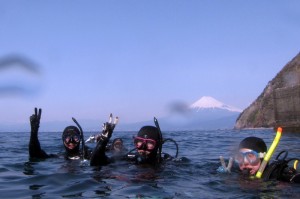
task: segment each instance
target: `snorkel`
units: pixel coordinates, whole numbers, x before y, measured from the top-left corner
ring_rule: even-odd
[[[75,123],[79,129],[80,130],[80,134],[82,145],[82,160],[84,161],[85,152],[84,147],[85,149],[85,144],[84,140],[83,131],[81,127],[75,118],[72,117],[72,119]]]
[[[161,157],[162,149],[163,140],[161,130],[157,119],[154,117],[154,121],[155,125],[158,130],[159,136],[159,146],[158,151],[159,149],[158,156],[158,163],[162,162],[161,161]]]
[[[300,161],[296,160],[295,161],[293,165],[293,168],[296,170],[298,166],[298,162]]]
[[[259,178],[261,178],[265,168],[267,165],[277,146],[279,142],[281,137],[282,129],[283,128],[279,127],[278,126],[276,136],[273,141],[270,148],[266,154],[257,173],[256,172],[256,177]]]
[[[157,119],[154,116],[154,122],[156,127],[157,127],[159,134],[160,139],[159,152],[159,157],[161,161],[162,147],[162,146],[165,142],[170,141],[174,143],[176,147],[176,151],[175,158],[179,157],[178,156],[179,149],[178,145],[175,140],[171,139],[172,138],[168,138],[164,140],[163,141],[162,133]]]

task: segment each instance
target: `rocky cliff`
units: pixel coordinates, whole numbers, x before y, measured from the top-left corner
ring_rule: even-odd
[[[241,113],[237,119],[235,126],[236,129],[249,128],[271,127],[275,127],[282,124],[277,123],[283,121],[279,116],[284,113],[287,118],[292,118],[288,116],[293,114],[293,121],[300,119],[300,114],[295,114],[295,110],[300,109],[300,95],[299,91],[300,81],[300,52],[299,54],[283,67],[283,68],[268,84],[263,91],[254,102]],[[289,123],[289,121],[285,121],[285,123]],[[297,124],[300,126],[300,123]],[[280,113],[277,111],[281,111]],[[288,106],[286,105],[291,104]]]

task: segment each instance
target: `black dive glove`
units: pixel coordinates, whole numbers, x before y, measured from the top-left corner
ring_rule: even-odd
[[[105,155],[106,147],[116,125],[118,121],[118,117],[117,116],[114,120],[114,122],[112,122],[113,118],[112,119],[112,114],[110,114],[109,122],[104,123],[103,126],[102,133],[94,136],[91,136],[87,141],[91,142],[89,141],[97,140],[97,144],[93,151],[91,155],[90,164],[92,166],[96,166],[105,165],[109,163],[110,161],[110,159]]]
[[[111,138],[113,131],[118,121],[118,117],[115,118],[113,122],[113,118],[112,114],[110,114],[109,121],[109,122],[104,123],[102,127],[102,132],[101,134],[97,136],[96,141],[97,139],[97,142],[101,141],[108,140]]]
[[[37,135],[40,123],[41,115],[42,111],[40,108],[37,112],[37,108],[35,108],[35,112],[34,114],[30,116],[31,132],[32,134]]]
[[[31,133],[29,145],[29,154],[31,158],[47,158],[50,156],[44,152],[41,148],[38,138],[38,133],[42,110],[40,108],[38,111],[36,107],[35,110],[34,114],[30,117]]]

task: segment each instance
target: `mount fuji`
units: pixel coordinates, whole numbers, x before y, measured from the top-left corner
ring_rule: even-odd
[[[174,131],[197,130],[208,130],[229,129],[233,129],[237,118],[242,111],[242,110],[229,105],[223,103],[210,96],[204,96],[190,105],[182,104],[177,104],[173,107],[171,112],[167,116],[159,118],[158,119],[160,126],[163,131]],[[119,130],[137,130],[145,125],[154,125],[153,120],[147,121],[135,123],[127,124],[119,124],[118,127]]]
[[[219,109],[228,110],[230,112],[242,112],[242,110],[234,107],[232,106],[227,105],[217,100],[212,97],[208,96],[205,96],[199,99],[199,100],[195,102],[191,105],[190,106],[191,109],[197,109],[197,111],[200,111],[206,109]]]
[[[219,101],[212,97],[208,96],[204,96],[198,100],[190,105],[183,111],[176,112],[171,114],[166,117],[160,119],[161,127],[167,130],[205,130],[228,129],[232,129],[234,126],[237,118],[242,111],[241,109],[225,104]]]

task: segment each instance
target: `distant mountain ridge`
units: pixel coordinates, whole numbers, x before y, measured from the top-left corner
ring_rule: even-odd
[[[161,118],[157,118],[162,129],[163,130],[168,130],[172,131],[181,130],[205,130],[228,129],[232,129],[234,126],[236,120],[241,111],[237,108],[225,104],[219,101],[212,97],[208,96],[204,96],[185,108],[185,110],[178,111]],[[59,121],[45,122],[41,121],[40,131],[57,132],[62,132],[67,125],[76,125],[71,121]],[[154,125],[153,118],[151,118],[147,121],[144,121],[132,123],[123,123],[121,118],[120,123],[116,127],[115,131],[138,131],[142,126],[147,125]],[[102,123],[98,121],[94,120],[84,120],[79,122],[85,132],[100,131]],[[0,125],[0,131],[15,131],[13,132],[19,131],[30,132],[30,126],[29,121],[27,124],[5,125]]]
[[[241,111],[241,110],[232,106],[223,103],[210,96],[203,96],[198,100],[190,105],[183,110],[182,108],[178,111],[167,116],[158,119],[161,128],[164,130],[174,131],[179,130],[205,130],[228,129],[233,129],[236,120]],[[154,125],[152,120],[131,124],[120,124],[119,128],[123,130],[129,130],[133,128],[137,130],[144,125]]]

